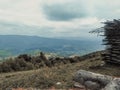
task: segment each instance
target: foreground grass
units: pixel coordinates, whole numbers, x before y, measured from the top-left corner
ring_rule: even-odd
[[[63,89],[72,88],[74,84],[73,77],[76,72],[77,71],[81,69],[88,70],[90,71],[108,75],[120,77],[120,67],[111,65],[99,66],[104,62],[101,59],[100,55],[97,55],[97,56],[86,58],[86,60],[75,63],[71,63],[64,65],[63,64],[54,66],[55,67],[47,68],[49,67],[44,67],[40,69],[36,70],[25,71],[9,73],[1,73],[0,76],[0,90],[6,90],[12,88],[17,88],[19,87],[28,88],[32,87],[30,88],[47,89],[53,87],[53,86],[58,89],[62,88]]]

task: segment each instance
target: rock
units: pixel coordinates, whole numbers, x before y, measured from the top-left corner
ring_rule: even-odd
[[[84,86],[79,83],[75,82],[74,85],[75,88],[85,89],[85,86]]]
[[[62,83],[61,82],[57,82],[56,85],[61,85]]]
[[[120,90],[120,79],[116,79],[112,80],[108,85],[107,84],[103,90]]]
[[[74,78],[74,81],[79,82],[79,83],[84,84],[84,79],[81,77],[77,78]]]
[[[89,81],[85,81],[85,84],[84,82],[85,87],[91,90],[100,90],[100,85],[96,82]]]
[[[88,89],[93,90],[120,90],[120,78],[114,78],[110,76],[100,74],[94,73],[87,71],[83,70],[79,70],[75,75],[74,77],[74,81],[75,81],[83,85]]]
[[[99,74],[93,73],[88,71],[82,70],[80,70],[75,74],[74,79],[75,81],[80,83],[83,82],[87,81],[90,80],[88,81],[98,82],[103,86],[107,85],[111,80],[112,80],[114,79],[110,76]]]

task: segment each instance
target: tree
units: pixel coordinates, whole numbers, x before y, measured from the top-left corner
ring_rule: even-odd
[[[102,26],[102,28],[91,31],[90,33],[99,33],[97,34],[102,33],[103,33],[103,35],[101,35],[105,37],[103,41],[103,45],[106,45],[106,50],[104,54],[102,54],[103,60],[108,63],[116,64],[120,64],[120,19],[118,20],[114,19],[113,21],[107,21],[103,23],[105,24],[103,28]]]

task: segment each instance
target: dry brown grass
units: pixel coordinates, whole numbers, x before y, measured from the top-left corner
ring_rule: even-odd
[[[77,70],[82,69],[91,71],[95,72],[109,75],[113,76],[120,77],[120,67],[111,65],[107,65],[100,67],[100,66],[103,61],[101,59],[100,55],[96,55],[98,56],[93,56],[86,59],[86,60],[75,63],[71,63],[64,65],[58,65],[50,68],[48,67],[44,67],[40,69],[36,70],[25,71],[9,73],[1,73],[0,76],[0,90],[5,90],[11,88],[20,88],[18,87],[27,88],[34,88],[43,90],[44,89],[50,89],[51,87],[55,87],[57,89],[64,89],[73,88],[74,80],[73,82],[73,77]],[[59,82],[62,84],[57,84]]]

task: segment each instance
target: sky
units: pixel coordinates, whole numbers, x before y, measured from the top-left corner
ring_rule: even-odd
[[[0,0],[0,35],[25,35],[36,36],[45,37],[60,38],[58,37],[65,38],[70,38],[68,37],[77,38],[96,38],[96,36],[89,33],[89,31],[90,31],[103,26],[104,25],[100,23],[107,20],[118,19],[120,19],[120,0],[116,0],[112,1],[108,0]]]

